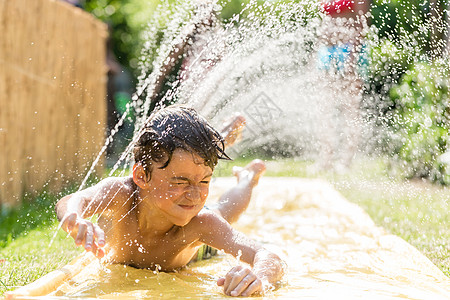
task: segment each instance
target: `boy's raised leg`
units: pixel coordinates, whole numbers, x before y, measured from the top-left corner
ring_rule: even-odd
[[[239,114],[237,114],[232,117],[226,122],[225,121],[224,126],[221,132],[222,137],[224,138],[225,146],[228,147],[232,146],[241,136],[246,121],[244,117]]]
[[[265,163],[257,158],[244,167],[234,167],[233,172],[239,182],[235,186],[223,194],[220,198],[218,202],[213,208],[220,213],[222,217],[230,223],[237,221],[240,215],[245,211],[249,204],[253,189],[258,183],[259,179],[266,169]]]

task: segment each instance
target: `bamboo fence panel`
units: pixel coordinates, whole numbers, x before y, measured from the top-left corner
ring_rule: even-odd
[[[106,50],[107,29],[105,25],[80,9],[61,1],[53,0],[0,0],[0,207],[11,207],[20,203],[25,193],[39,192],[47,186],[56,192],[68,183],[81,182],[104,143],[106,123],[106,83],[107,79]],[[102,164],[98,165],[97,172],[102,172]]]

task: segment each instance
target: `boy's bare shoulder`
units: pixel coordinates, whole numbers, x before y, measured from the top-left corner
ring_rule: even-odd
[[[136,187],[131,177],[108,177],[99,182],[98,186],[102,194],[116,199],[127,198],[131,196],[135,191]]]
[[[204,207],[197,215],[193,220],[196,219],[202,221],[217,221],[221,219],[223,218],[217,213],[217,212],[206,207]]]
[[[211,230],[213,229],[217,229],[220,227],[229,225],[227,221],[216,212],[207,208],[204,208],[191,220],[190,225],[191,225],[197,229],[200,233],[206,231],[209,233],[216,230]]]

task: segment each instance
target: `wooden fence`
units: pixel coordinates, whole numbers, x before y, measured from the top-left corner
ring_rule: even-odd
[[[105,138],[106,108],[106,45],[107,27],[87,13],[62,1],[52,0],[0,0],[0,199],[1,207],[10,207],[19,204],[25,192],[40,192],[47,184],[51,190],[58,190],[67,183],[80,182],[103,145]]]

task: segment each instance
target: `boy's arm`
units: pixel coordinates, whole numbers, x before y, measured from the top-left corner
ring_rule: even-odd
[[[86,189],[66,196],[59,200],[55,207],[58,219],[61,223],[61,228],[70,234],[74,238],[76,245],[83,245],[86,251],[91,251],[99,257],[104,256],[104,251],[101,249],[105,244],[104,232],[100,227],[85,218],[89,217],[97,213],[103,213],[111,205],[111,201],[118,192],[121,185],[114,179],[105,179],[94,186]]]
[[[220,278],[217,283],[224,288],[224,293],[230,296],[249,296],[255,293],[264,291],[269,286],[280,280],[283,276],[285,263],[275,254],[265,249],[241,233],[235,230],[222,218],[212,212],[203,218],[201,225],[202,230],[200,241],[232,255],[251,265],[251,269],[246,267],[240,266],[233,267],[224,278]]]

